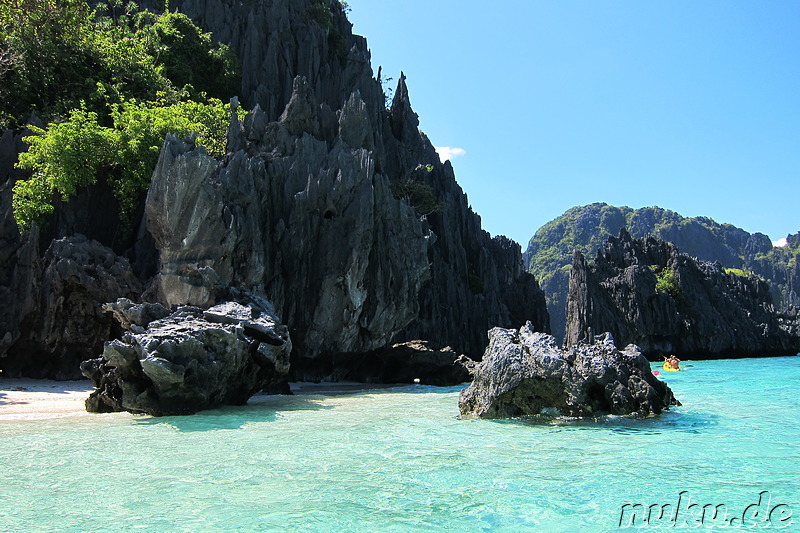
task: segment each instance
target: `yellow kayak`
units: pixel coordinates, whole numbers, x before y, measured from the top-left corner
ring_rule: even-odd
[[[670,366],[669,363],[665,362],[662,366],[663,370],[669,372],[676,372],[680,371],[680,368],[675,369]]]

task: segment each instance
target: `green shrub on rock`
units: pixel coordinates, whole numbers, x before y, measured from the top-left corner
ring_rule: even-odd
[[[83,105],[71,113],[68,121],[53,124],[47,128],[33,128],[35,135],[24,138],[31,146],[26,153],[20,154],[19,167],[33,171],[30,179],[18,181],[14,187],[13,205],[15,218],[20,229],[24,231],[34,222],[41,223],[46,215],[52,212],[53,194],[57,192],[67,199],[76,193],[77,188],[95,183],[100,172],[105,175],[120,205],[123,219],[130,216],[141,194],[147,190],[165,135],[171,132],[183,137],[196,133],[198,144],[204,145],[209,153],[216,156],[224,154],[227,128],[229,121],[229,107],[218,100],[212,100],[207,104],[190,101],[158,106],[131,100],[114,106],[111,113],[113,127],[103,127],[98,122],[98,116]]]
[[[668,294],[676,299],[680,297],[681,293],[677,272],[674,269],[666,267],[659,271],[656,275],[657,282],[655,288],[657,292]]]
[[[25,137],[31,148],[19,158],[18,167],[32,171],[29,179],[16,182],[12,203],[19,229],[25,230],[34,222],[43,222],[52,211],[55,193],[67,200],[81,187],[91,185],[102,175],[119,201],[123,223],[130,216],[148,185],[166,134],[195,135],[213,156],[224,154],[229,111],[217,97],[227,99],[238,92],[240,76],[238,61],[228,47],[215,42],[184,14],[166,12],[160,15],[141,10],[135,3],[112,0],[97,3],[97,10],[84,0],[1,0],[0,5],[0,127],[17,127],[23,124],[33,109],[48,126],[41,128],[31,127],[34,135]]]

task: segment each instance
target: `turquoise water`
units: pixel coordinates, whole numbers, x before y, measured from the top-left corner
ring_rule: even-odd
[[[695,362],[684,372],[663,376],[684,405],[661,417],[640,420],[616,417],[577,422],[459,420],[457,408],[458,388],[413,386],[334,394],[304,393],[289,397],[258,397],[247,406],[210,411],[189,417],[153,418],[120,414],[0,423],[0,531],[617,531],[625,504],[677,504],[679,493],[699,505],[725,505],[727,519],[739,516],[767,490],[771,501],[762,509],[780,507],[769,526],[790,525],[786,530],[800,530],[800,357]],[[634,517],[633,526],[668,527],[671,523]],[[676,517],[673,526],[692,525]]]

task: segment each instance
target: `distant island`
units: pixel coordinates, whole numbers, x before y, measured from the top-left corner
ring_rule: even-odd
[[[553,334],[562,340],[566,332],[566,312],[569,275],[573,260],[573,252],[578,249],[590,262],[610,237],[616,237],[623,228],[634,238],[642,238],[649,235],[674,244],[679,252],[703,261],[720,263],[727,271],[743,275],[752,274],[767,281],[776,311],[785,312],[800,307],[800,260],[800,233],[787,236],[787,247],[774,247],[766,235],[759,233],[751,234],[730,224],[720,224],[707,217],[684,217],[673,211],[657,207],[632,208],[612,206],[604,203],[595,203],[574,207],[537,230],[529,243],[525,254],[526,268],[535,275],[546,295]]]

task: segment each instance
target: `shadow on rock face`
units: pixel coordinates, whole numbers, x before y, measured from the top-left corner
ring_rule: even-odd
[[[86,400],[87,410],[94,412],[125,411],[161,416],[189,414],[226,405],[243,405],[258,391],[283,382],[288,372],[291,346],[288,330],[274,314],[268,301],[243,291],[231,289],[231,299],[206,310],[185,306],[170,314],[166,309],[150,304],[134,304],[124,299],[107,306],[130,332],[120,339],[106,343],[101,358],[84,362],[81,366],[84,375],[92,379],[97,390]]]
[[[659,413],[673,405],[680,405],[667,385],[653,376],[648,362],[635,345],[630,345],[622,351],[618,350],[609,334],[600,336],[594,344],[580,343],[566,350],[559,348],[552,336],[534,331],[529,323],[518,331],[496,328],[489,332],[490,342],[481,363],[472,364],[473,383],[460,394],[459,405],[462,416],[486,418],[508,418],[538,415],[577,417],[594,417],[600,414],[627,415],[635,414],[643,416]]]

